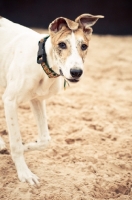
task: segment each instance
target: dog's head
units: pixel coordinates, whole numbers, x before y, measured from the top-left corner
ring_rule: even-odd
[[[104,17],[99,15],[95,16],[94,16],[90,14],[82,14],[73,21],[70,20],[66,18],[60,17],[54,20],[49,26],[49,32],[51,37],[51,41],[53,50],[53,56],[56,64],[59,68],[61,73],[65,78],[71,82],[75,82],[79,81],[80,78],[83,73],[83,67],[88,48],[89,44],[90,37],[92,33],[92,29],[91,26],[93,26],[99,18],[103,18]]]

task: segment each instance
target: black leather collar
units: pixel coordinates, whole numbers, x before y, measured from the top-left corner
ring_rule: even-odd
[[[38,45],[39,47],[37,57],[37,62],[39,65],[40,63],[42,67],[45,72],[48,76],[50,78],[56,78],[60,76],[60,74],[58,74],[54,71],[50,67],[47,60],[47,57],[45,49],[45,46],[46,40],[50,37],[48,36],[43,39],[39,41]]]

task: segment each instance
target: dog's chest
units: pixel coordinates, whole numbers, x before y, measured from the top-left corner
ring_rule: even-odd
[[[57,77],[59,78],[48,78],[45,80],[40,80],[38,87],[37,86],[36,91],[33,92],[35,92],[34,95],[38,98],[46,99],[52,96],[53,95],[57,94],[62,88],[62,81],[63,81],[61,77]]]

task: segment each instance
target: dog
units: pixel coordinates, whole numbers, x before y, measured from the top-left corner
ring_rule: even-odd
[[[35,150],[43,150],[48,144],[50,140],[50,136],[47,123],[46,114],[45,100],[51,96],[59,92],[67,82],[75,83],[79,81],[83,73],[84,62],[86,57],[92,30],[91,26],[93,26],[99,18],[104,18],[100,15],[95,16],[90,14],[82,14],[73,21],[63,17],[56,18],[49,26],[49,35],[44,34],[40,34],[30,29],[10,21],[0,16],[0,85],[6,89],[2,97],[4,104],[5,114],[9,137],[12,160],[15,164],[19,180],[22,182],[27,182],[31,185],[40,184],[37,176],[31,172],[26,163],[23,155],[24,151]],[[35,116],[38,128],[38,137],[37,142],[31,142],[23,145],[18,123],[17,110],[18,105],[29,101]],[[2,137],[0,137],[0,150],[6,149],[6,147]]]

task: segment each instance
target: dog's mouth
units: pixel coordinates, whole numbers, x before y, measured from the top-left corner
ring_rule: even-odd
[[[60,70],[60,75],[62,76],[67,80],[72,83],[75,83],[79,81],[79,79],[75,79],[73,78],[69,79],[65,77],[61,69]]]
[[[74,79],[66,79],[70,82],[75,83],[79,81],[80,80]]]

